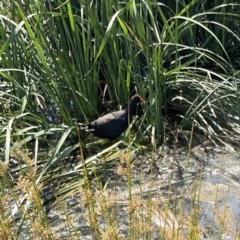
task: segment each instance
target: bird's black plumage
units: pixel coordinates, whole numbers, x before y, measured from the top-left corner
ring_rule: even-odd
[[[92,122],[82,129],[86,131],[91,131],[95,136],[106,139],[113,140],[117,139],[127,128],[129,123],[128,120],[128,117],[131,123],[132,119],[132,116],[136,115],[137,105],[139,102],[143,102],[144,101],[141,96],[137,95],[134,95],[131,99],[128,108],[127,108],[123,110],[110,113],[107,114],[99,118]]]

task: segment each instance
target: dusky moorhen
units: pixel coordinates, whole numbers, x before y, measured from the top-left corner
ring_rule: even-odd
[[[129,123],[128,122],[128,114],[130,118],[129,119],[131,123],[132,119],[132,116],[136,115],[137,105],[140,102],[144,102],[143,98],[139,95],[134,95],[131,99],[128,108],[124,109],[124,110],[112,112],[100,117],[89,124],[85,127],[81,129],[91,132],[96,136],[100,138],[107,139],[112,140],[110,141],[117,139],[127,128]]]

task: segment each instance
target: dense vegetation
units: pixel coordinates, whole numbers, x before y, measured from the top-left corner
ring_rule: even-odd
[[[7,0],[0,3],[0,78],[0,118],[1,176],[4,180],[0,187],[3,194],[5,186],[12,186],[17,177],[33,173],[36,186],[40,184],[46,185],[60,179],[68,183],[63,189],[61,185],[56,189],[56,195],[64,194],[84,183],[84,178],[78,178],[87,172],[82,161],[74,170],[55,165],[71,155],[73,151],[80,148],[82,157],[82,143],[79,139],[85,139],[85,135],[76,126],[75,122],[86,122],[95,118],[109,107],[108,103],[113,101],[117,105],[126,106],[130,96],[138,92],[145,100],[143,107],[143,115],[138,123],[143,137],[134,138],[135,144],[148,135],[160,144],[165,140],[165,127],[176,123],[178,129],[199,130],[213,140],[226,144],[230,141],[239,141],[240,124],[239,120],[240,112],[239,97],[240,71],[240,5],[231,0],[223,0],[205,1],[201,0],[171,1],[167,0],[157,1],[141,0],[123,1],[112,0],[108,1],[93,0],[49,1],[14,1]],[[9,161],[13,156],[16,162]],[[114,159],[119,155],[114,155],[110,160]]]

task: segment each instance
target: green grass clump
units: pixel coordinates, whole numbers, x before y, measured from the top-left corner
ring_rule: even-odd
[[[88,214],[87,220],[92,228],[92,236],[121,238],[121,228],[111,211],[118,205],[116,196],[111,196],[114,201],[105,197],[106,192],[99,178],[108,169],[113,169],[122,158],[126,159],[126,169],[121,167],[122,174],[126,174],[129,218],[128,232],[131,239],[151,238],[152,223],[159,217],[167,224],[159,224],[159,230],[163,238],[175,239],[188,236],[192,239],[198,239],[201,233],[197,220],[199,215],[198,209],[194,204],[190,219],[182,213],[181,217],[191,226],[186,228],[179,223],[178,213],[171,213],[169,205],[159,207],[161,203],[152,201],[151,193],[147,201],[140,194],[136,197],[132,195],[132,165],[130,153],[144,150],[144,146],[154,148],[167,142],[171,135],[175,136],[182,130],[201,133],[217,145],[222,144],[232,151],[239,140],[240,127],[239,82],[239,39],[240,5],[233,0],[219,1],[138,1],[101,1],[75,0],[61,3],[54,1],[37,1],[33,4],[29,1],[6,1],[0,3],[0,153],[1,172],[0,222],[0,239],[11,239],[26,234],[30,239],[39,236],[48,239],[58,239],[46,212],[47,203],[52,208],[54,203],[60,208],[69,229],[69,236],[81,237],[69,216],[64,204],[65,199],[77,193],[82,189]],[[126,134],[113,145],[101,145],[81,131],[78,123],[86,123],[109,111],[126,107],[131,96],[137,92],[144,98],[142,115],[135,119],[137,130],[131,124]],[[218,213],[218,217],[223,229],[221,235],[225,228],[224,218],[226,214]],[[100,227],[99,210],[104,215],[105,229]],[[95,196],[92,192],[95,186],[100,193]],[[155,157],[151,156],[151,173]],[[171,191],[168,197],[170,205]],[[98,203],[101,209],[95,209]]]

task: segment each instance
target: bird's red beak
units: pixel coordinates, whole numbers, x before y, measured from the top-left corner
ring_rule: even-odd
[[[138,94],[140,101],[140,102],[144,102],[144,99],[139,95]]]

